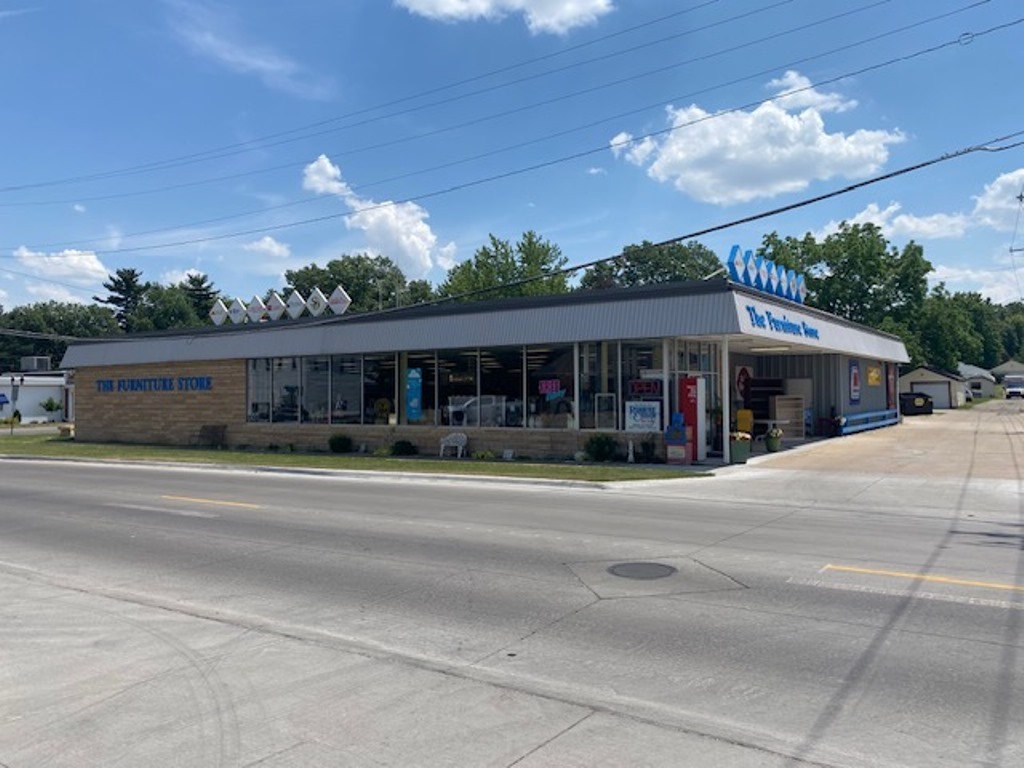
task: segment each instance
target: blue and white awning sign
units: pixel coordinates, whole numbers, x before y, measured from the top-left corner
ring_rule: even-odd
[[[726,265],[731,281],[801,304],[805,303],[807,293],[806,282],[803,275],[765,258],[761,256],[756,256],[752,250],[742,251],[739,245],[733,245]]]

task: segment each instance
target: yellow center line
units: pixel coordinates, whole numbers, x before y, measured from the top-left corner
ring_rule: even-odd
[[[235,502],[201,498],[167,495],[162,495],[161,498],[167,500],[190,502],[201,504],[216,505],[252,509],[260,509],[262,505],[240,502]]]
[[[1024,586],[1013,584],[962,579],[933,575],[925,575],[907,572],[894,571],[845,566],[828,564],[821,570],[903,578],[929,582],[1012,591],[1024,592]]]

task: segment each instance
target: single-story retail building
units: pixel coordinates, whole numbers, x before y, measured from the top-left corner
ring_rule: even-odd
[[[897,366],[909,359],[900,339],[727,279],[708,280],[513,299],[422,305],[354,315],[304,317],[72,343],[61,364],[75,371],[78,440],[184,444],[212,434],[232,446],[326,449],[330,435],[342,431],[371,450],[403,438],[425,452],[437,451],[440,439],[454,432],[467,433],[470,449],[542,457],[572,457],[594,433],[613,433],[621,445],[632,438],[664,444],[663,433],[675,414],[683,414],[695,460],[716,454],[729,461],[729,426],[738,408],[753,411],[756,431],[776,422],[790,438],[877,426],[897,421]]]
[[[959,375],[927,366],[920,366],[900,376],[899,381],[900,392],[922,393],[931,396],[935,409],[948,409],[960,407],[966,402],[966,386],[965,379]]]

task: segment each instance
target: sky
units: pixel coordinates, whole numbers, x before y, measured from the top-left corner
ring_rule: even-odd
[[[116,269],[136,268],[150,281],[173,285],[189,273],[205,273],[225,296],[244,300],[285,286],[285,271],[357,253],[385,254],[412,278],[438,283],[493,236],[513,242],[530,229],[559,247],[571,266],[615,255],[627,244],[669,240],[795,204],[968,149],[974,150],[800,207],[698,237],[724,260],[734,244],[755,250],[765,234],[826,237],[843,221],[877,223],[895,248],[916,241],[950,291],[977,291],[999,303],[1022,300],[1023,277],[1024,112],[1019,87],[1024,57],[1024,8],[1018,0],[457,0],[149,0],[0,0],[0,307],[54,300],[90,303]]]

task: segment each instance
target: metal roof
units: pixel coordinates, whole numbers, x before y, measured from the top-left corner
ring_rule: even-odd
[[[460,303],[436,303],[368,313],[197,329],[155,334],[143,334],[77,342],[69,347],[61,365],[66,368],[184,361],[467,348],[669,337],[712,337],[761,338],[764,334],[748,331],[741,302],[754,302],[781,315],[798,316],[832,330],[839,347],[829,346],[827,342],[809,344],[814,351],[850,351],[847,347],[872,350],[874,358],[902,360],[907,356],[900,339],[843,320],[823,312],[774,298],[721,279],[662,284],[637,288],[579,291],[568,294]]]

